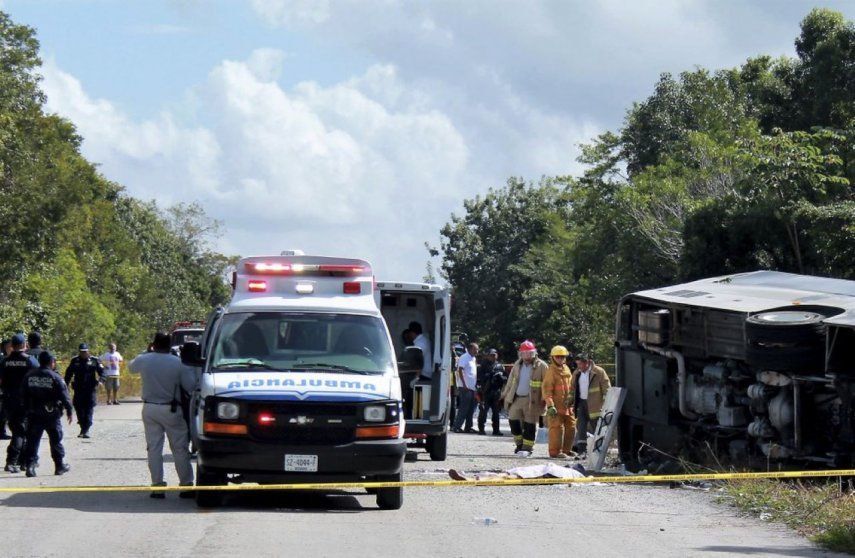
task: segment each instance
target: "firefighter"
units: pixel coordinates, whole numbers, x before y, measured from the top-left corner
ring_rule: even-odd
[[[74,392],[73,399],[74,408],[81,430],[79,438],[90,438],[89,431],[93,423],[94,409],[97,403],[97,387],[103,383],[104,373],[103,367],[97,358],[90,356],[89,347],[85,342],[79,345],[79,354],[71,360],[65,374],[65,382],[72,387]]]
[[[604,369],[596,365],[588,353],[579,353],[575,358],[577,368],[573,374],[570,401],[570,405],[573,409],[576,419],[576,433],[575,450],[579,453],[587,453],[587,433],[595,428],[597,420],[600,416],[607,391],[611,386],[609,378]]]
[[[536,347],[533,342],[527,340],[519,345],[519,357],[513,366],[501,395],[505,408],[508,412],[510,428],[515,441],[515,453],[520,457],[530,457],[533,452],[537,431],[538,421],[544,410],[544,405],[542,397],[542,380],[548,365],[538,357]]]
[[[546,406],[548,433],[548,449],[550,458],[565,459],[575,454],[572,450],[573,442],[575,435],[575,420],[572,408],[569,404],[572,392],[572,374],[566,363],[569,353],[566,347],[557,344],[550,352],[550,363],[543,380],[542,393]]]

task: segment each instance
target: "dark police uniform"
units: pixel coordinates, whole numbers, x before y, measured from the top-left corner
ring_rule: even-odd
[[[492,421],[493,435],[501,435],[500,426],[500,413],[502,406],[501,393],[505,383],[504,368],[502,364],[498,362],[492,363],[487,362],[484,371],[481,382],[482,404],[478,418],[478,428],[480,433],[484,433],[486,423],[487,413],[492,411]]]
[[[61,421],[63,408],[70,419],[72,410],[72,405],[66,385],[62,377],[44,364],[41,368],[29,372],[23,379],[20,390],[21,398],[27,413],[27,438],[23,461],[27,467],[27,476],[34,476],[41,436],[46,430],[50,442],[51,456],[54,462],[56,474],[62,474],[68,470],[68,466],[64,463],[65,452],[62,443],[63,431]]]
[[[78,355],[71,360],[65,374],[65,382],[73,388],[73,405],[81,430],[80,437],[88,437],[88,432],[93,423],[94,409],[97,403],[97,388],[103,377],[104,370],[99,360],[95,357],[82,358]]]
[[[15,472],[20,465],[20,457],[25,443],[26,431],[26,414],[20,398],[20,387],[23,379],[28,372],[38,368],[38,363],[24,351],[13,351],[0,365],[0,382],[3,392],[3,402],[9,427],[13,436],[7,450],[6,469]]]

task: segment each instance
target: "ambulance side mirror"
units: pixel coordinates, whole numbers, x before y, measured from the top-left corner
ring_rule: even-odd
[[[181,350],[181,360],[183,364],[193,367],[200,367],[204,365],[205,361],[201,355],[201,346],[198,342],[190,341],[183,344]]]

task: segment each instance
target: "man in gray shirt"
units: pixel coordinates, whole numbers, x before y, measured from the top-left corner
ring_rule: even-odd
[[[155,351],[141,354],[131,361],[128,368],[131,373],[137,373],[141,375],[143,405],[142,416],[146,440],[149,468],[153,486],[164,486],[163,455],[164,435],[168,440],[181,486],[192,486],[194,481],[189,445],[187,426],[182,415],[180,403],[180,391],[192,392],[195,386],[195,376],[192,368],[182,364],[177,356],[170,354],[170,336],[160,332],[155,335],[153,346]],[[151,498],[165,498],[164,492],[151,492]],[[194,496],[191,491],[180,492],[181,497],[188,498]]]

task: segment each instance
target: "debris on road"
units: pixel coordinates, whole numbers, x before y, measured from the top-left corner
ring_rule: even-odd
[[[560,466],[553,463],[546,463],[546,464],[526,466],[513,468],[503,471],[482,471],[471,473],[475,476],[472,478],[468,477],[462,472],[455,469],[449,469],[448,474],[452,479],[460,481],[473,480],[512,478],[521,479],[550,478],[579,478],[588,476],[583,466],[579,464],[575,464],[569,467]]]

